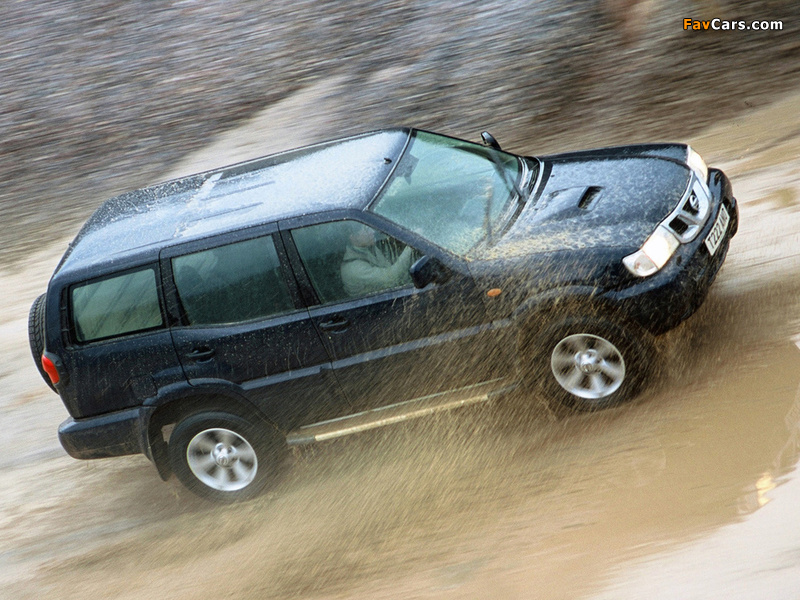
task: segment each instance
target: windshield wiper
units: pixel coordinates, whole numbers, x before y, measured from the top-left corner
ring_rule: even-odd
[[[492,148],[488,148],[488,154],[495,168],[503,179],[506,186],[514,192],[517,196],[517,201],[520,205],[525,203],[525,197],[517,182],[511,178],[505,166],[500,160],[496,151]],[[522,165],[522,160],[520,157],[516,157]]]

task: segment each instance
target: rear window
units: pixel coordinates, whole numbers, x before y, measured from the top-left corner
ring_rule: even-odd
[[[164,324],[158,296],[156,274],[154,268],[150,267],[144,269],[81,284],[72,288],[71,295],[72,314],[75,333],[78,341],[85,342],[109,338],[160,327]]]
[[[232,323],[264,318],[294,310],[294,304],[287,286],[272,237],[268,236],[218,247],[174,258],[172,264],[175,284],[188,321],[190,325],[207,325]]]

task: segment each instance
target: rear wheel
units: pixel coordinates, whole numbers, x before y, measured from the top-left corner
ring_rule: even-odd
[[[576,316],[563,319],[549,325],[539,334],[532,337],[526,348],[528,363],[526,378],[528,385],[545,396],[551,407],[581,411],[593,411],[611,407],[632,398],[642,387],[651,368],[653,353],[652,339],[649,333],[631,324],[623,324],[609,318]]]
[[[234,502],[255,496],[277,477],[286,455],[286,445],[282,435],[267,425],[255,424],[237,415],[223,412],[203,412],[186,417],[175,426],[169,441],[170,463],[174,473],[187,488],[196,494],[210,500],[225,502]]]

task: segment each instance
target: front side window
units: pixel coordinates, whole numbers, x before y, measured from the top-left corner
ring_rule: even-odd
[[[163,326],[163,319],[158,296],[155,268],[147,268],[141,270],[82,284],[72,288],[71,299],[73,323],[77,340],[81,342],[93,341],[156,328]]]
[[[189,325],[208,325],[241,322],[280,314],[295,309],[290,295],[272,237],[268,236],[225,245],[171,259],[175,284]]]
[[[464,141],[424,132],[416,132],[382,194],[370,209],[376,213],[421,236],[456,255],[465,256],[482,242],[491,244],[493,235],[501,228],[504,218],[515,195],[514,184],[519,183],[522,171],[520,160],[513,155]]]
[[[409,270],[415,256],[410,246],[367,225],[356,221],[346,220],[314,225],[294,230],[292,236],[305,268],[322,303],[327,303],[356,298],[396,288],[412,285]]]

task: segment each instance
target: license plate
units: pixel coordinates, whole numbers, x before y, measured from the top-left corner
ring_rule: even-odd
[[[720,211],[712,228],[704,242],[711,256],[715,254],[721,243],[727,230],[730,220],[730,216],[725,206],[724,205],[720,207]]]

